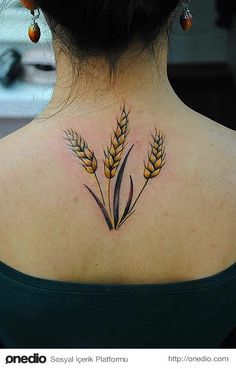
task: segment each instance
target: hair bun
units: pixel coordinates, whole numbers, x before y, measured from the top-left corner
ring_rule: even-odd
[[[178,5],[179,0],[71,0],[67,6],[64,6],[56,0],[38,0],[39,5],[45,13],[53,32],[65,42],[69,47],[88,54],[109,54],[118,52],[126,47],[135,37],[145,44],[149,43],[155,38],[166,23],[172,13]]]

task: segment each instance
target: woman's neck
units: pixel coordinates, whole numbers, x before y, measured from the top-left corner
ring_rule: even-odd
[[[174,110],[175,103],[180,103],[169,82],[167,74],[167,61],[168,47],[167,42],[158,42],[158,48],[152,52],[149,50],[145,50],[138,55],[135,46],[131,49],[120,58],[116,69],[113,75],[110,75],[109,64],[103,59],[83,59],[75,64],[72,58],[64,53],[55,45],[57,77],[53,95],[46,109],[37,117],[44,120],[53,117],[60,119],[78,116],[106,109],[112,109],[113,105],[117,110],[117,106],[126,103],[131,106],[135,106],[139,109],[151,111],[158,108],[161,115],[170,112],[170,105]]]

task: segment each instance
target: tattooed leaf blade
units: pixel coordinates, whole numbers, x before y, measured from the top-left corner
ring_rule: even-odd
[[[88,190],[94,198],[102,211],[103,214],[107,224],[110,230],[114,229],[113,228],[109,215],[104,205],[103,204],[93,191],[86,185],[84,185]]]
[[[121,187],[124,171],[128,157],[134,145],[132,145],[130,149],[128,151],[125,157],[118,173],[117,178],[115,184],[113,202],[113,208],[114,224],[115,229],[119,221],[119,211],[120,193]]]
[[[133,197],[133,191],[134,193],[133,189],[134,190],[132,177],[130,174],[130,189],[128,198],[127,203],[121,218],[119,224],[120,224],[129,212]]]

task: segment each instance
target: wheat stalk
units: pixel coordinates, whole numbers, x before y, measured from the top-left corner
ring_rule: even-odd
[[[165,138],[163,134],[161,134],[155,127],[155,135],[152,135],[153,141],[150,145],[151,146],[151,150],[148,154],[148,158],[146,164],[144,161],[144,170],[143,174],[146,181],[129,211],[125,219],[122,220],[118,226],[117,229],[124,223],[131,214],[131,213],[140,197],[144,190],[149,180],[156,177],[160,172],[165,163],[164,160],[166,155],[165,152],[165,148],[164,144]]]
[[[75,130],[71,129],[68,129],[64,131],[66,135],[66,139],[69,143],[69,145],[71,149],[74,153],[75,155],[82,163],[83,168],[90,174],[94,174],[96,181],[98,185],[101,196],[104,205],[105,203],[101,187],[98,178],[96,174],[97,166],[97,161],[96,157],[94,153],[89,147],[87,143],[83,138],[82,136],[78,134]]]
[[[110,147],[107,147],[107,151],[104,150],[105,159],[104,162],[104,170],[105,176],[109,179],[108,184],[108,204],[111,217],[111,179],[116,175],[117,169],[121,161],[123,151],[126,145],[126,138],[129,132],[128,127],[129,120],[128,118],[129,112],[126,112],[125,106],[124,106],[121,113],[119,121],[117,118],[117,125],[113,135],[111,138]]]

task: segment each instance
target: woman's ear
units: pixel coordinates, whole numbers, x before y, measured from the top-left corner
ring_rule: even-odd
[[[21,4],[26,8],[30,10],[34,10],[37,9],[38,5],[37,7],[37,1],[33,0],[20,0]]]

